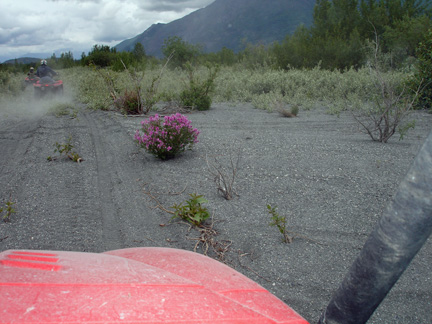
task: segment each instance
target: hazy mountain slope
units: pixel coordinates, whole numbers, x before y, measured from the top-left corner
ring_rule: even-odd
[[[219,51],[223,46],[237,51],[242,48],[242,41],[267,44],[277,40],[282,40],[287,34],[291,34],[300,24],[310,25],[312,21],[313,8],[316,0],[217,0],[205,8],[196,11],[182,18],[167,24],[155,24],[141,34],[122,42],[116,46],[117,50],[124,51],[130,51],[138,41],[142,43],[148,55],[160,56],[164,39],[173,36],[179,36],[187,42],[195,44],[202,44],[207,52]]]
[[[11,59],[3,62],[3,64],[16,64],[14,63],[23,64],[38,63],[40,60],[40,58],[30,57],[22,57],[15,59]]]

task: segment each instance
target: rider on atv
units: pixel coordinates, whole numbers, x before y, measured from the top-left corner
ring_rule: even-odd
[[[46,60],[41,60],[41,64],[38,68],[36,74],[40,78],[37,82],[33,83],[34,92],[37,99],[43,96],[48,93],[55,94],[63,94],[63,82],[60,80],[55,80],[51,77],[58,76],[58,73],[51,69],[47,64]]]
[[[30,79],[31,79],[35,78],[35,74],[34,67],[30,67],[30,70],[27,74]]]
[[[30,67],[30,71],[27,73],[27,77],[26,77],[24,86],[32,84],[38,81],[39,79],[36,74],[34,67]]]
[[[47,65],[47,61],[45,60],[41,60],[41,64],[38,68],[36,74],[41,80],[42,81],[46,81],[43,83],[52,83],[55,81],[51,79],[53,76],[57,75],[57,73],[49,67]]]

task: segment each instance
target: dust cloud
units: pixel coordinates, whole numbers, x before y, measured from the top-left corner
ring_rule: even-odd
[[[37,118],[47,114],[55,114],[59,113],[63,110],[69,109],[74,107],[74,97],[72,89],[67,89],[66,84],[65,86],[63,94],[48,94],[41,98],[35,98],[33,86],[30,85],[25,88],[19,96],[7,98],[4,96],[0,97],[0,118],[2,119]]]

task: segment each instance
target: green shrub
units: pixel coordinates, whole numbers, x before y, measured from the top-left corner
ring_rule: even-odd
[[[124,114],[129,115],[137,115],[142,114],[143,110],[143,106],[141,101],[141,97],[137,91],[131,91],[125,90],[124,95],[115,100],[115,106],[123,112]]]
[[[426,108],[430,109],[432,106],[432,30],[430,30],[427,36],[424,41],[420,43],[417,49],[416,53],[418,57],[418,62],[416,68],[416,72],[412,81],[411,82],[411,87],[415,89],[420,87],[420,91],[418,99],[416,103],[416,108]]]
[[[385,143],[399,130],[402,139],[406,133],[410,128],[414,128],[415,124],[412,121],[406,122],[406,118],[412,110],[419,92],[410,93],[406,88],[404,79],[398,80],[394,79],[395,74],[389,73],[384,73],[387,56],[381,52],[378,41],[376,41],[370,44],[369,60],[370,76],[371,81],[375,86],[375,91],[370,94],[368,98],[361,98],[357,93],[351,93],[345,96],[352,112],[353,116],[360,126],[363,131],[370,136],[373,141],[377,141]]]
[[[74,67],[76,68],[69,69],[62,77],[65,88],[66,91],[72,90],[77,100],[87,105],[87,108],[92,109],[96,109],[105,110],[109,109],[113,99],[104,80],[100,75],[96,68],[86,67]]]
[[[13,96],[15,97],[21,95],[24,88],[24,80],[26,76],[25,74],[21,74],[17,73],[17,74],[6,71],[1,71],[0,69],[0,95],[4,95],[9,97]]]
[[[109,69],[97,69],[78,67],[69,69],[62,76],[66,91],[70,91],[90,109],[109,109],[116,98],[120,98],[127,90],[128,94],[139,88],[144,112],[150,111],[158,101],[178,101],[181,105],[195,109],[209,109],[212,102],[247,102],[260,109],[273,110],[277,101],[290,106],[298,106],[303,111],[311,109],[318,105],[327,107],[329,113],[337,114],[348,109],[347,98],[357,98],[361,104],[369,104],[373,98],[379,95],[379,90],[371,78],[370,69],[366,67],[357,70],[353,69],[342,71],[330,71],[322,69],[318,66],[310,70],[291,69],[287,70],[273,70],[269,68],[262,67],[258,69],[243,69],[240,65],[218,68],[201,66],[188,69],[187,79],[185,76],[185,71],[181,69],[167,69],[162,72],[161,65],[149,66],[143,74],[134,74],[129,71],[116,72]],[[408,72],[398,71],[382,71],[382,77],[392,84],[395,89],[402,89],[404,80],[408,77]],[[8,75],[3,79],[14,78],[19,86],[20,78],[12,74]],[[12,92],[7,91],[9,97]],[[426,94],[423,99],[428,100]]]
[[[194,70],[189,63],[186,67],[188,72],[188,76],[189,82],[186,89],[181,92],[180,97],[180,101],[183,107],[187,107],[192,109],[196,109],[201,111],[210,109],[212,101],[210,94],[214,87],[214,82],[218,72],[220,68],[216,67],[208,67],[208,74],[206,79],[202,80],[196,76]]]
[[[198,86],[193,85],[188,89],[184,90],[180,95],[180,101],[183,106],[188,108],[200,110],[200,111],[209,110],[212,102],[210,96],[203,93],[203,89]]]

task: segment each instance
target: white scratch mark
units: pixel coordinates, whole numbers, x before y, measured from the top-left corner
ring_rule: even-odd
[[[25,314],[23,315],[25,315],[30,312],[34,310],[35,308],[36,307],[32,306],[28,308],[27,307]]]

